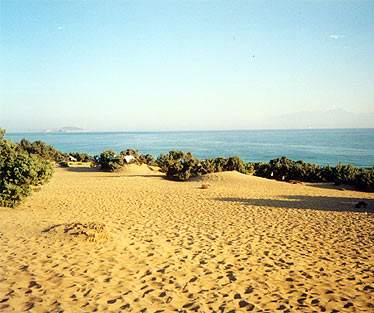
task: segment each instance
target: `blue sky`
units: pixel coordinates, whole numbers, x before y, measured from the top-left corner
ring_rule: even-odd
[[[1,12],[0,79],[0,125],[12,131],[74,126],[98,130],[243,129],[264,127],[262,122],[283,114],[291,114],[302,111],[322,111],[340,109],[356,113],[374,113],[374,1],[96,1],[1,1],[0,3]]]

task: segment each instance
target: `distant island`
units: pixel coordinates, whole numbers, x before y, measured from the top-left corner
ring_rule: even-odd
[[[59,127],[61,128],[57,128],[44,130],[44,132],[48,133],[51,132],[62,132],[66,133],[77,132],[81,132],[86,131],[85,129],[77,127]]]

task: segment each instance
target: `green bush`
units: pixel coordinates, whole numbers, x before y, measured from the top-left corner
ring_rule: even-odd
[[[214,166],[214,171],[212,172],[220,172],[225,171],[227,160],[225,158],[221,157],[217,157],[212,160],[212,162]]]
[[[245,173],[251,175],[253,175],[255,171],[255,163],[247,162],[249,163],[245,163]]]
[[[254,164],[254,175],[279,180],[283,180],[287,181],[292,180],[297,180],[311,182],[317,182],[321,181],[321,170],[320,166],[313,164],[306,163],[303,161],[295,161],[291,160],[286,157],[282,157],[280,158],[274,159],[267,163],[258,163]]]
[[[137,150],[131,149],[126,150],[122,151],[117,155],[115,151],[111,150],[107,150],[103,152],[98,156],[94,156],[94,161],[101,166],[101,169],[109,171],[114,171],[118,170],[126,164],[125,157],[130,155],[134,157],[134,163],[138,164],[157,165],[155,160],[152,155],[146,154],[147,155],[140,154]]]
[[[332,167],[328,165],[326,166],[321,167],[320,175],[321,179],[321,182],[334,182],[335,168],[336,167]]]
[[[246,163],[237,156],[227,158],[219,157],[212,159],[206,159],[201,161],[202,174],[206,174],[210,173],[226,171],[236,171],[247,174],[253,172],[253,163]]]
[[[353,185],[355,181],[356,176],[359,172],[359,169],[352,166],[352,165],[348,164],[348,165],[343,164],[339,164],[332,170],[333,176],[333,180],[337,185],[342,184],[344,184]]]
[[[206,174],[213,173],[217,170],[214,169],[216,168],[215,166],[214,159],[205,159],[200,162],[200,171],[202,175]]]
[[[115,171],[119,169],[123,166],[123,157],[121,156],[117,156],[115,152],[112,150],[106,150],[101,153],[97,158],[96,156],[96,162],[100,165],[102,170],[111,171]]]
[[[170,178],[181,180],[186,180],[193,177],[216,172],[227,171],[238,171],[242,173],[253,172],[253,165],[251,164],[247,165],[238,157],[221,158],[200,160],[196,158],[190,153],[186,153],[182,151],[170,151],[168,154],[162,155],[157,159],[157,164],[166,175]]]
[[[153,166],[157,165],[156,161],[152,155],[148,154],[144,155],[138,152],[138,150],[132,149],[128,149],[120,152],[120,156],[124,158],[126,156],[133,156],[135,160],[134,162],[137,164],[146,164],[152,166]]]
[[[68,155],[65,154],[57,150],[53,147],[41,141],[37,141],[31,142],[26,139],[22,139],[19,143],[17,147],[17,149],[25,151],[30,154],[35,154],[39,156],[44,159],[59,162],[63,161],[67,159]]]
[[[357,189],[365,191],[374,191],[374,168],[370,168],[372,169],[362,169],[356,174],[354,179],[353,184]]]
[[[192,154],[188,152],[186,153],[182,151],[170,151],[169,153],[164,155],[160,155],[157,161],[158,166],[160,167],[162,171],[166,173],[167,177],[174,179],[181,180],[186,180],[192,177],[196,176],[201,175],[201,165],[198,159],[192,156]]]
[[[335,167],[327,166],[321,166],[314,164],[307,163],[303,161],[294,161],[284,157],[272,160],[268,163],[254,163],[254,175],[279,180],[283,180],[287,181],[292,180],[297,180],[307,182],[333,182],[338,185],[343,184],[351,185],[355,187],[359,190],[370,191],[374,191],[374,169],[363,169],[355,167],[349,164],[339,164]]]
[[[69,156],[73,157],[79,162],[89,162],[93,161],[93,157],[86,153],[76,152],[72,152],[74,153],[69,153]]]
[[[226,163],[224,169],[224,171],[237,171],[241,173],[246,173],[246,168],[245,163],[237,156],[233,156],[235,157],[230,157],[226,159]]]
[[[120,154],[121,157],[129,156],[133,156],[135,159],[136,160],[140,158],[140,154],[137,150],[133,149],[127,149],[120,152]]]
[[[154,155],[148,154],[144,154],[146,155],[141,155],[140,158],[140,162],[144,164],[146,164],[150,166],[157,166],[157,164],[156,159],[152,156]]]
[[[31,193],[31,186],[39,185],[45,182],[52,176],[53,170],[52,164],[48,161],[41,158],[37,155],[28,153],[24,150],[19,148],[20,146],[4,139],[0,139],[0,172],[1,176],[0,185],[0,206],[15,207],[23,198]]]

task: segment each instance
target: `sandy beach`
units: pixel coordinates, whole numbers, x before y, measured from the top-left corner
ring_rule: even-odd
[[[322,185],[292,184],[231,172],[217,173],[187,182],[177,182],[164,179],[163,174],[149,167],[133,165],[116,174],[81,168],[57,169],[51,181],[37,190],[17,208],[0,208],[0,312],[9,312],[246,312],[373,312],[374,268],[374,214],[374,194],[334,188]],[[363,199],[369,204],[365,212],[355,212],[354,205]],[[208,185],[207,189],[200,188],[203,183]]]

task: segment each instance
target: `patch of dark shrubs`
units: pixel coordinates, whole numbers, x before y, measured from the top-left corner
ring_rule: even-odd
[[[192,154],[188,152],[178,151],[171,151],[166,154],[161,154],[157,160],[157,163],[161,170],[161,171],[165,172],[168,178],[179,180],[186,180],[192,177],[196,176],[201,175],[201,165],[198,159],[192,156]]]
[[[319,182],[323,181],[321,174],[321,168],[319,165],[307,163],[303,161],[294,161],[289,159],[285,157],[275,159],[271,160],[270,159],[269,163],[255,163],[254,167],[256,176],[264,177],[272,179],[287,181],[293,180],[297,180],[307,182]]]
[[[334,167],[328,166],[320,166],[315,164],[307,163],[303,161],[294,161],[285,157],[281,157],[270,161],[269,163],[257,163],[253,166],[255,170],[254,175],[278,180],[289,181],[293,180],[307,182],[332,182],[339,186],[340,184],[355,186],[358,190],[369,191],[374,191],[374,168],[358,168],[351,165],[339,164]]]
[[[271,160],[269,163],[257,163],[245,162],[238,157],[232,157],[224,158],[222,157],[200,160],[189,153],[181,151],[170,151],[169,153],[162,155],[157,159],[157,163],[161,170],[166,173],[166,177],[177,180],[188,180],[189,178],[211,173],[226,171],[236,171],[246,174],[252,174],[256,176],[285,181],[290,181],[313,182],[317,183],[324,182],[333,182],[338,185],[343,184],[355,186],[358,190],[369,191],[374,191],[374,168],[359,168],[349,165],[339,164],[335,167],[327,166],[321,166],[301,161],[296,161],[283,157]]]
[[[94,161],[100,166],[102,170],[109,171],[117,171],[126,164],[127,164],[126,159],[127,156],[132,156],[133,158],[129,163],[142,164],[146,164],[152,166],[158,165],[157,164],[153,156],[149,154],[144,155],[139,153],[137,150],[131,149],[126,150],[122,151],[118,154],[112,150],[108,150],[104,151],[99,155],[94,157]]]
[[[117,154],[112,150],[107,150],[95,157],[95,161],[99,164],[102,170],[111,171],[116,171],[126,164],[125,157],[128,156],[133,156],[133,160],[132,163],[139,164],[146,164],[152,166],[159,166],[161,171],[165,173],[168,178],[176,180],[187,180],[190,178],[210,173],[235,170],[242,173],[250,174],[254,172],[254,165],[251,163],[245,163],[238,157],[220,158],[201,160],[195,157],[191,153],[175,150],[171,151],[166,154],[162,154],[155,160],[151,154],[142,155],[136,150],[128,149]]]
[[[221,157],[213,159],[200,160],[195,157],[189,152],[177,151],[173,150],[166,154],[162,155],[157,159],[157,163],[161,170],[166,173],[167,177],[178,180],[186,180],[192,177],[200,176],[206,174],[225,171],[233,171],[235,170],[242,173],[252,173],[253,169],[252,164],[245,164],[238,156],[226,158]]]
[[[113,171],[117,170],[121,167],[123,166],[123,159],[121,163],[121,158],[119,158],[113,150],[104,150],[99,156],[95,156],[95,161],[100,165],[102,170],[109,171]]]
[[[61,162],[67,159],[68,155],[61,152],[57,150],[53,147],[41,141],[37,141],[31,142],[26,139],[22,139],[17,146],[17,149],[23,151],[27,152],[29,154],[37,155],[46,160],[54,161],[57,162]]]
[[[355,176],[355,177],[354,181],[352,185],[356,187],[357,189],[365,191],[374,191],[374,168],[370,168],[372,169],[359,169],[358,173]]]
[[[134,159],[132,163],[139,164],[137,165],[144,164],[151,166],[157,166],[156,160],[154,158],[151,154],[142,154],[138,152],[140,151],[133,149],[126,149],[128,150],[121,151],[120,154],[123,158],[126,156],[132,156]]]
[[[74,158],[78,162],[90,162],[94,161],[94,158],[90,155],[86,153],[77,152],[73,152],[68,154],[68,156],[70,156]]]
[[[37,186],[42,184],[48,180],[53,174],[53,164],[48,160],[44,159],[37,153],[32,153],[19,144],[16,144],[3,138],[5,131],[0,128],[0,206],[13,207],[22,201],[22,199],[30,194],[33,186]]]

